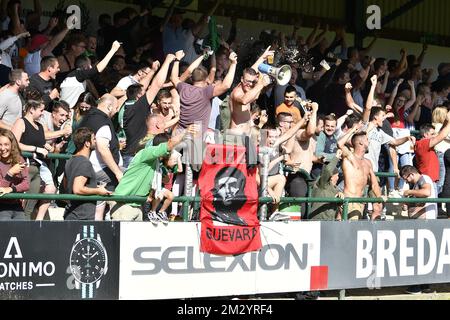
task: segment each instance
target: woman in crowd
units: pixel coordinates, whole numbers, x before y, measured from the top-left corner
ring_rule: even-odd
[[[444,161],[444,155],[446,151],[450,149],[450,137],[447,137],[446,139],[434,147],[437,155],[438,155],[439,161],[439,173],[440,179],[437,185],[438,189],[438,193],[441,193],[444,183],[446,173],[446,169]],[[432,114],[432,123],[435,128],[435,133],[439,133],[443,127],[446,120],[446,116],[448,111],[446,107],[437,107]]]
[[[39,120],[45,108],[43,101],[31,101],[26,102],[25,109],[25,116],[17,120],[13,126],[12,131],[19,142],[20,151],[30,152],[34,153],[38,156],[30,160],[30,166],[29,170],[30,180],[30,193],[35,194],[40,193],[41,178],[45,185],[44,193],[53,195],[56,191],[53,180],[53,176],[46,163],[45,159],[49,152],[53,152],[53,147],[46,143],[46,138],[44,129]],[[42,201],[37,212],[36,220],[43,220],[50,204],[50,201]],[[28,201],[25,208],[25,215],[31,217],[37,201]]]
[[[29,187],[28,168],[26,163],[20,154],[20,150],[16,139],[11,131],[4,129],[0,129],[0,196],[10,193],[20,193],[28,191]],[[0,221],[13,220],[25,220],[25,215],[20,200],[0,200]]]
[[[96,107],[96,100],[91,93],[87,92],[83,92],[80,96],[74,108],[73,113],[73,118],[72,116],[73,121],[72,126],[73,130],[74,130],[78,129],[79,125],[84,117],[92,107]]]
[[[73,110],[72,123],[72,129],[74,133],[78,129],[81,122],[84,116],[88,113],[90,109],[97,106],[96,100],[91,93],[87,92],[81,94]],[[75,151],[75,146],[71,138],[64,153],[73,154]]]

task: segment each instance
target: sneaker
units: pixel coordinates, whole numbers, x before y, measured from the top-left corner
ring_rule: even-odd
[[[159,221],[160,221],[164,224],[167,225],[169,222],[169,220],[167,216],[166,212],[158,212],[156,213],[155,214],[155,215]]]
[[[147,216],[149,220],[152,224],[156,226],[157,224],[158,226],[159,219],[156,213],[152,211],[151,211],[149,212],[148,212]]]
[[[306,292],[302,292],[296,293],[294,299],[297,300],[318,300],[320,296],[320,292],[318,291],[308,291]]]
[[[400,191],[396,190],[394,190],[390,192],[388,196],[389,199],[401,199],[403,198],[401,194],[400,195]],[[393,203],[394,206],[396,206],[400,205],[400,203]]]
[[[413,285],[415,286],[411,286],[406,289],[406,293],[415,295],[422,294],[422,291],[421,286],[417,285]]]
[[[291,219],[291,217],[287,215],[277,212],[275,212],[270,216],[269,221],[287,221]]]
[[[428,285],[422,285],[420,286],[421,288],[422,293],[427,294],[435,293],[435,289],[434,291],[430,286],[431,285],[426,284]]]

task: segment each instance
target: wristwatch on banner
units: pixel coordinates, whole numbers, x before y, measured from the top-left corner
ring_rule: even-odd
[[[99,288],[102,277],[107,273],[108,263],[107,253],[102,243],[100,235],[95,233],[95,227],[92,225],[82,227],[82,233],[77,234],[76,241],[72,248],[70,256],[70,270],[75,279],[75,286],[77,290],[81,290],[82,299],[90,299],[94,298],[94,290]]]

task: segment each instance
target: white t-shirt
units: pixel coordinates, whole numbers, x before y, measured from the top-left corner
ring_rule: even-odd
[[[217,119],[220,115],[220,105],[221,105],[223,101],[217,97],[215,97],[212,101],[212,106],[210,118],[209,123],[209,129],[215,130],[220,128],[216,128],[217,120]]]
[[[407,141],[407,142],[403,144],[400,146],[396,147],[396,150],[399,155],[402,155],[410,153],[414,153],[414,147],[411,142],[412,141]],[[396,139],[400,139],[406,137],[410,137],[411,133],[409,129],[405,129],[393,128],[393,137]]]
[[[0,43],[0,50],[2,50],[1,59],[1,64],[2,64],[12,69],[13,69],[11,58],[12,54],[17,52],[16,51],[18,50],[16,45],[15,44],[16,40],[17,42],[17,38],[18,37],[14,36],[5,40]]]
[[[40,50],[33,53],[28,53],[26,56],[24,60],[24,69],[27,74],[28,74],[30,78],[31,76],[40,72],[41,54],[41,50]]]
[[[138,82],[130,75],[130,76],[125,77],[120,80],[116,86],[122,90],[126,90],[132,85],[140,83]]]
[[[50,132],[58,131],[60,129],[55,129],[53,122],[52,113],[47,111],[44,111],[42,115],[38,120],[44,127],[45,125]],[[56,142],[56,139],[46,140],[47,143],[52,144]]]
[[[66,101],[69,105],[71,109],[75,106],[81,94],[85,92],[86,90],[86,82],[79,82],[76,77],[68,77],[64,79],[64,80],[61,84],[60,89],[61,87],[61,100]]]
[[[90,160],[93,166],[95,172],[97,172],[101,171],[107,167],[107,166],[104,162],[100,154],[97,150],[94,150],[96,151],[91,153]],[[96,136],[97,141],[101,138],[106,139],[109,143],[112,139],[112,134],[109,126],[103,126],[97,131]],[[118,166],[120,167],[123,166],[123,160],[121,154]]]
[[[48,130],[51,131],[55,131],[51,113],[47,111],[43,111],[42,115],[41,116],[38,121],[43,125],[47,126]]]
[[[435,185],[431,178],[430,177],[426,175],[422,175],[418,182],[414,185],[413,190],[419,190],[425,184],[430,184],[431,186],[431,195],[426,199],[433,199],[437,198]],[[425,205],[425,216],[427,220],[432,219],[437,219],[438,212],[438,208],[436,203],[428,203],[426,204]],[[420,200],[417,201],[420,202]]]
[[[14,124],[16,120],[22,117],[22,111],[23,109],[22,102],[18,94],[15,93],[8,89],[5,89],[0,95],[0,120],[11,126]]]
[[[379,128],[375,128],[368,134],[369,146],[369,152],[365,156],[366,159],[370,160],[373,166],[374,172],[378,172],[379,168],[378,163],[381,151],[381,146],[391,142],[395,139],[387,134]],[[367,130],[367,125],[366,128]]]

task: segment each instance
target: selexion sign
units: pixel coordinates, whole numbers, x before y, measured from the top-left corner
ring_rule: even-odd
[[[303,244],[301,252],[297,251],[293,244],[290,243],[285,245],[273,244],[265,245],[260,251],[250,253],[250,259],[244,260],[244,255],[235,256],[229,260],[224,256],[216,256],[205,254],[203,267],[194,267],[194,251],[199,249],[192,246],[188,247],[170,247],[163,250],[161,247],[142,247],[135,250],[133,255],[137,268],[131,271],[132,276],[139,276],[156,275],[162,272],[169,274],[227,273],[233,272],[237,269],[244,272],[252,272],[258,269],[266,271],[289,270],[294,264],[303,271],[308,264],[308,244]],[[154,257],[147,257],[153,253]]]
[[[120,299],[169,299],[266,293],[305,291],[310,290],[313,276],[318,274],[313,270],[320,265],[320,222],[306,224],[298,223],[294,225],[275,223],[263,223],[261,227],[263,246],[259,251],[233,256],[225,256],[200,253],[199,238],[201,227],[200,223],[187,223],[171,224],[163,228],[144,223],[121,223],[120,268]],[[260,279],[276,279],[276,281],[264,281]]]

